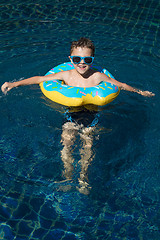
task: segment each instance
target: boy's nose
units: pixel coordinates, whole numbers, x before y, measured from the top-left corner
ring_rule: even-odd
[[[85,59],[81,59],[80,63],[85,63],[84,60]]]

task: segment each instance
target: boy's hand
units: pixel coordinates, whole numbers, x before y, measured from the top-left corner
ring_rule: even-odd
[[[138,93],[142,95],[147,97],[151,97],[155,96],[155,94],[151,92],[147,91],[143,91],[139,90]]]
[[[2,93],[3,92],[5,94],[9,91],[14,87],[14,83],[6,82],[1,86]]]

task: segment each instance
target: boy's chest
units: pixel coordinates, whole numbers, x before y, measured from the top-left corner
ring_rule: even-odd
[[[88,87],[92,87],[99,84],[98,79],[95,79],[94,76],[91,76],[87,78],[83,78],[82,76],[75,76],[73,75],[71,76],[67,79],[66,79],[65,83],[66,81],[67,85],[78,87],[84,87],[82,88]]]

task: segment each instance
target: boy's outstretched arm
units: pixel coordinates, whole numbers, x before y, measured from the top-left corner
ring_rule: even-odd
[[[36,76],[22,80],[15,82],[5,82],[1,87],[2,92],[5,94],[13,88],[21,86],[36,84],[39,84],[44,81],[50,81],[48,80],[58,79],[63,80],[63,77],[61,72],[59,73],[51,74],[44,76]]]
[[[40,83],[40,78],[42,77],[36,76],[34,77],[33,77],[26,79],[15,82],[5,82],[1,87],[2,92],[5,94],[13,88],[25,85],[37,84]]]
[[[155,94],[149,91],[145,91],[138,89],[132,87],[128,85],[123,83],[121,87],[119,87],[123,90],[125,90],[137,93],[143,96],[150,97],[155,96]]]
[[[138,89],[135,88],[126,84],[127,83],[122,83],[112,78],[110,78],[104,74],[103,75],[104,80],[101,81],[106,81],[111,83],[119,87],[120,89],[128,91],[137,93],[144,96],[150,97],[155,96],[155,94],[151,92],[147,91],[145,91]]]

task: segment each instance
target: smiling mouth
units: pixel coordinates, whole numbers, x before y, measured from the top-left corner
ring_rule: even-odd
[[[79,65],[78,67],[81,69],[85,69],[87,67],[84,65]]]

